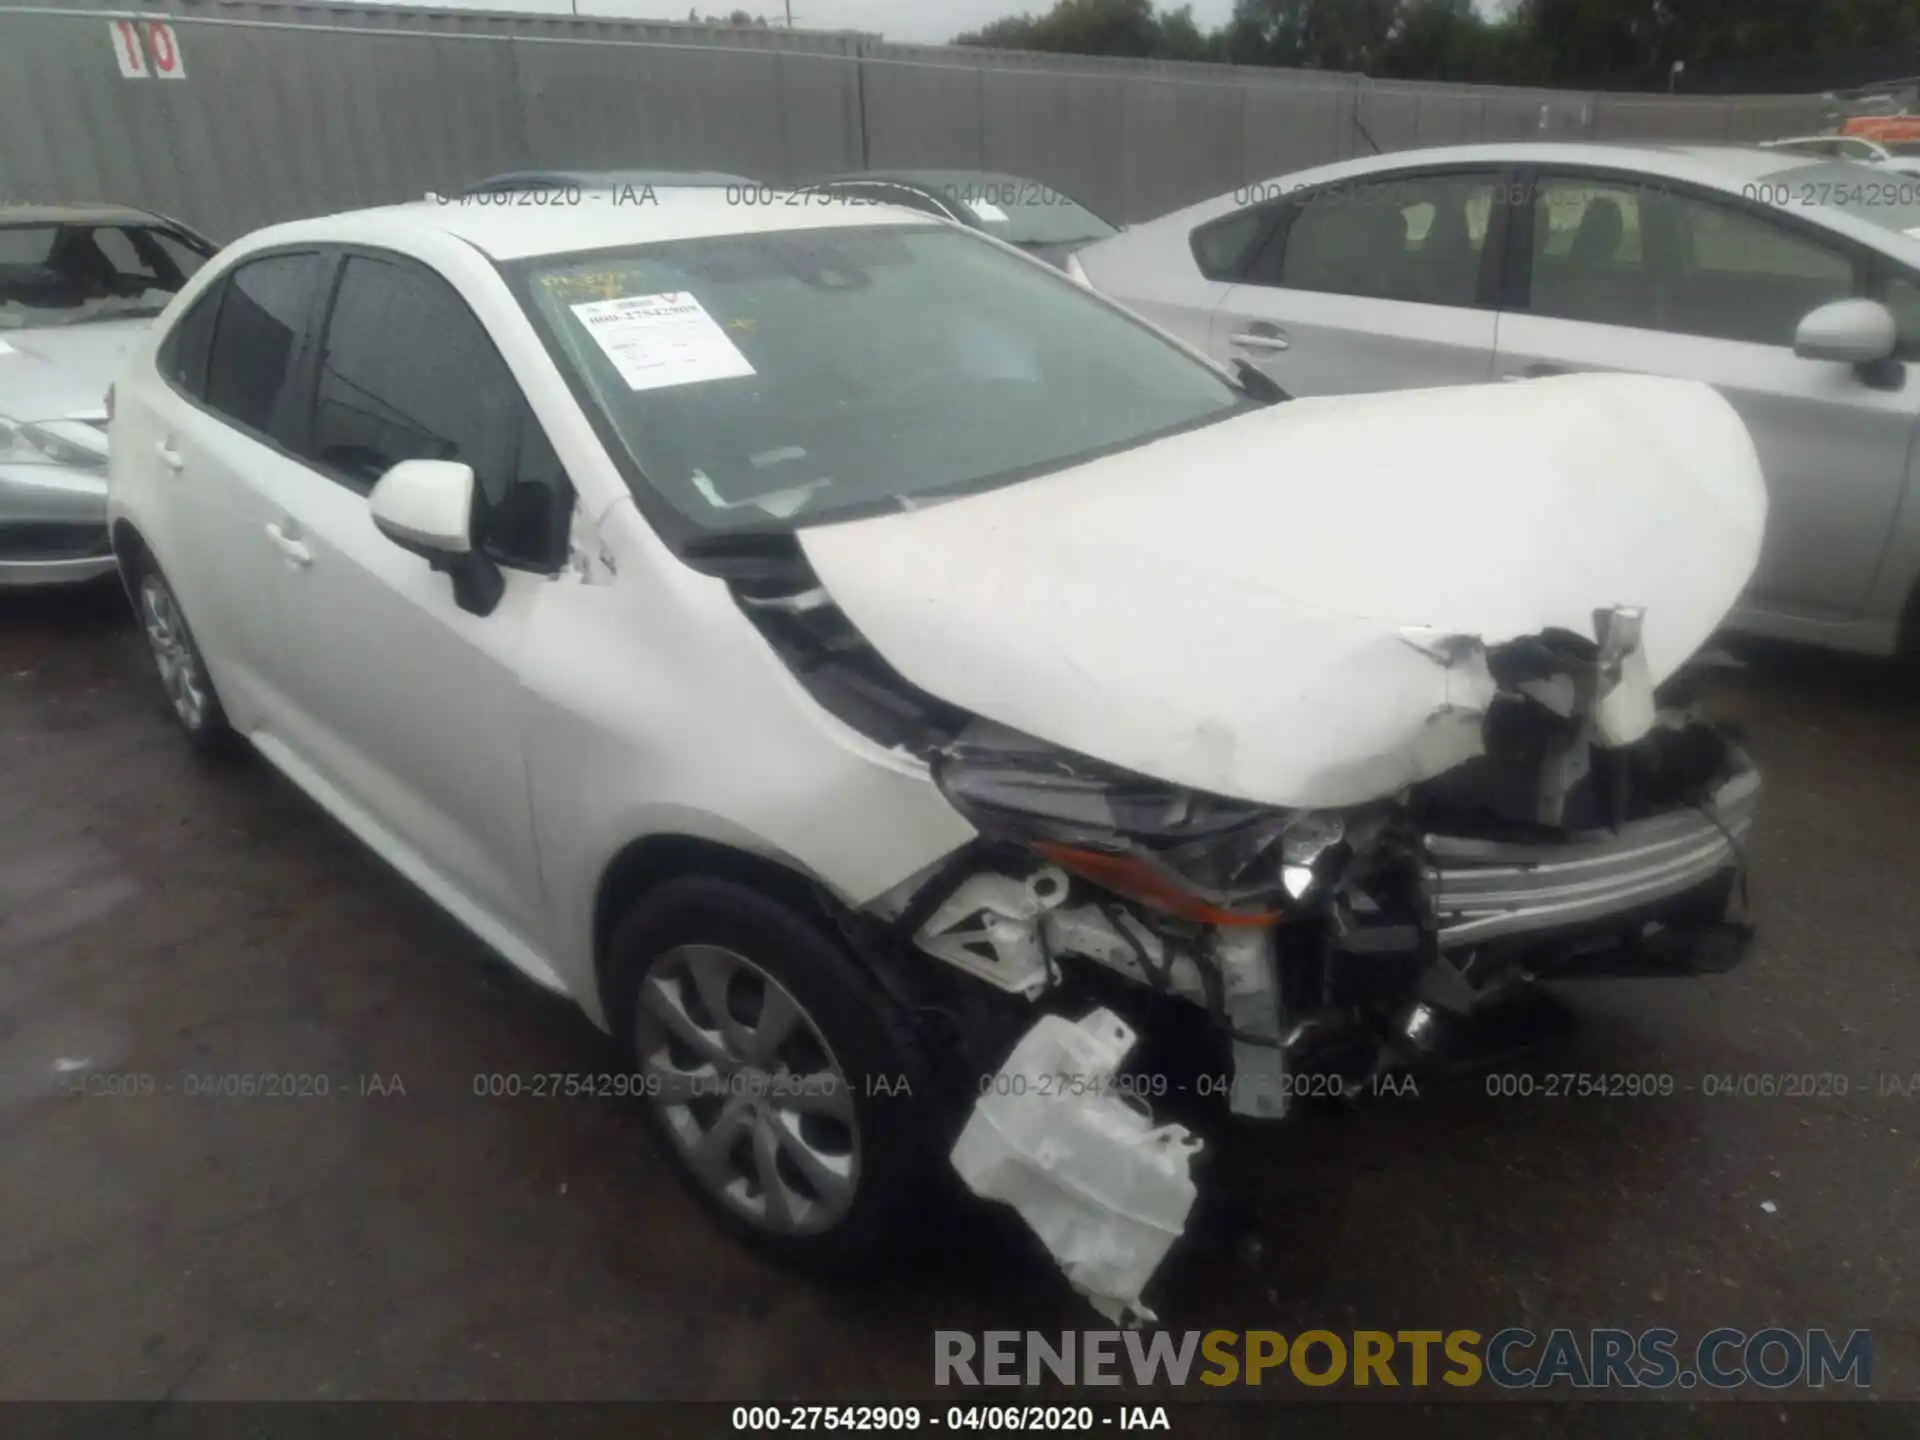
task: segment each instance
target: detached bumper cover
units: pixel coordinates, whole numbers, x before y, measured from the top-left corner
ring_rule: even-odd
[[[1422,840],[1428,863],[1421,878],[1436,938],[1442,951],[1506,940],[1542,938],[1656,911],[1663,902],[1731,875],[1743,863],[1741,850],[1754,822],[1761,777],[1742,757],[1739,768],[1699,807],[1670,812],[1609,830],[1577,834],[1560,843],[1514,843],[1429,835]]]

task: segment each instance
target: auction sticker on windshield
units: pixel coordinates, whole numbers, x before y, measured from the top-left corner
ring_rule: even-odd
[[[753,367],[691,292],[668,292],[577,303],[570,308],[631,389],[643,391],[755,374]]]

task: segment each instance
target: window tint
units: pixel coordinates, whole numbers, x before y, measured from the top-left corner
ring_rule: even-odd
[[[1891,278],[1885,287],[1881,298],[1895,317],[1899,342],[1898,353],[1906,358],[1920,355],[1920,278],[1902,275]]]
[[[283,441],[288,438],[291,383],[298,346],[311,314],[315,286],[323,265],[316,255],[273,256],[241,264],[228,276],[214,329],[205,390],[206,403],[244,426]]]
[[[1580,178],[1543,180],[1535,194],[1532,219],[1531,311],[1541,315],[1645,328],[1663,328],[1666,294],[1655,286],[1645,264],[1643,199],[1652,192]]]
[[[164,377],[194,398],[204,398],[209,356],[224,283],[217,281],[200,296],[163,341],[156,358],[157,366]]]
[[[1337,185],[1311,195],[1288,225],[1277,283],[1287,288],[1452,306],[1475,304],[1481,258],[1489,226],[1496,180],[1493,175],[1450,175],[1384,177]]]
[[[1198,228],[1192,234],[1190,244],[1197,264],[1203,275],[1213,280],[1235,280],[1244,274],[1257,245],[1265,233],[1276,209],[1274,205],[1263,205],[1242,210]]]
[[[1543,182],[1535,199],[1530,310],[1541,315],[1775,345],[1790,345],[1799,319],[1818,306],[1856,293],[1855,265],[1845,252],[1763,215],[1684,194],[1567,178]]]
[[[360,491],[368,491],[385,471],[405,459],[444,459],[471,465],[476,476],[476,528],[483,548],[508,562],[545,568],[556,561],[557,528],[564,517],[568,483],[516,383],[476,317],[449,284],[419,267],[354,255],[345,262],[319,362],[310,457]]]

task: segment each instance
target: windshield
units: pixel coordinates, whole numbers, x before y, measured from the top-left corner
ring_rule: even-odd
[[[1075,285],[949,226],[824,228],[706,238],[523,262],[508,273],[583,400],[631,463],[630,483],[654,492],[701,529],[789,527],[980,489],[1226,415],[1254,403],[1221,376]]]
[[[1837,211],[1896,232],[1910,232],[1920,227],[1920,178],[1862,164],[1840,161],[1798,167],[1773,173],[1744,188],[1748,197],[1787,209]]]
[[[0,226],[0,329],[60,326],[94,321],[156,315],[206,258],[198,246],[176,232],[162,227],[132,223],[67,222]]]
[[[947,198],[967,208],[986,232],[1015,245],[1033,246],[1097,240],[1117,234],[1117,228],[1072,198],[1036,181],[989,175],[927,177],[920,180]]]
[[[1045,246],[1102,239],[1118,233],[1116,227],[1074,199],[1038,181],[1006,175],[961,171],[882,172],[873,178],[912,184],[940,195],[952,204],[964,207],[985,231],[1002,240],[1021,246]]]

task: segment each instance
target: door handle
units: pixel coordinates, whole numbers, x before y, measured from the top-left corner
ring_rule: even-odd
[[[1575,373],[1571,368],[1548,363],[1537,363],[1526,366],[1519,371],[1507,373],[1500,378],[1505,381],[1510,382]]]
[[[1270,332],[1250,330],[1231,334],[1228,339],[1232,345],[1246,349],[1277,352],[1290,349],[1290,340],[1277,330]]]
[[[266,533],[276,548],[291,562],[298,566],[304,567],[311,564],[312,556],[310,550],[298,540],[287,535],[278,524],[269,523],[265,527]]]
[[[155,453],[168,470],[177,473],[185,467],[184,457],[172,447],[167,440],[159,440],[155,442]]]

